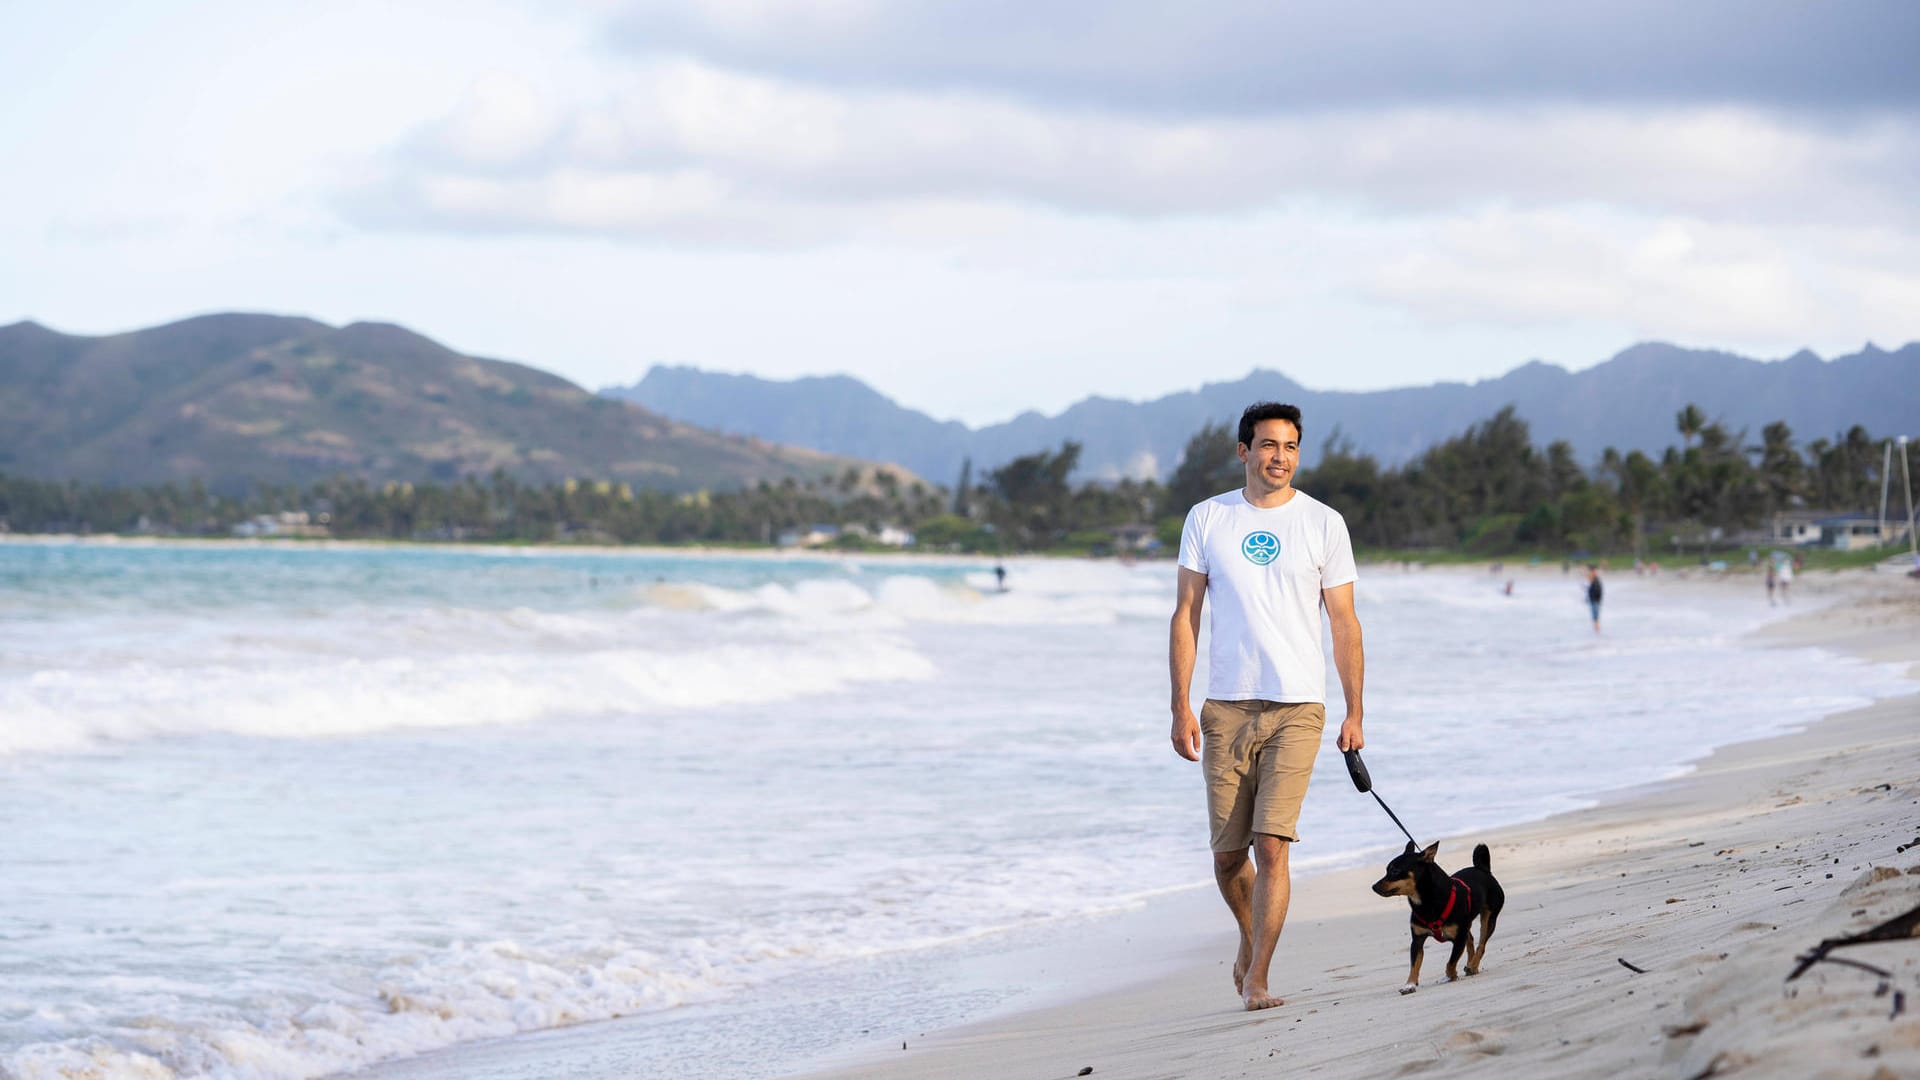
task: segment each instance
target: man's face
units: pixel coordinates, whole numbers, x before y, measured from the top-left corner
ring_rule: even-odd
[[[1252,443],[1238,445],[1238,455],[1246,465],[1247,485],[1257,491],[1280,491],[1290,486],[1299,458],[1299,431],[1289,420],[1262,420],[1255,425]]]

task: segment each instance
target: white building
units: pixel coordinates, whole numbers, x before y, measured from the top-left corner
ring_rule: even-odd
[[[816,524],[802,528],[783,532],[777,540],[780,547],[817,547],[832,543],[841,536],[841,529],[837,526],[826,524]]]
[[[1828,517],[1820,521],[1821,541],[1825,546],[1842,550],[1855,550],[1874,547],[1903,538],[1906,533],[1906,522],[1889,520],[1883,528],[1876,516],[1856,514]]]
[[[1780,511],[1773,515],[1767,542],[1777,545],[1794,546],[1808,546],[1821,543],[1823,539],[1822,520],[1832,515],[1823,511]]]
[[[232,526],[232,535],[239,537],[324,537],[328,535],[328,515],[322,514],[319,521],[314,521],[306,511],[288,511],[275,514],[262,514]]]

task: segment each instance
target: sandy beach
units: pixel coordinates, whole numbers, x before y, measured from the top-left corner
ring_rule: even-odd
[[[1825,938],[1860,932],[1920,906],[1920,848],[1900,849],[1920,839],[1920,697],[1905,696],[1830,717],[1798,733],[1720,748],[1679,779],[1618,793],[1599,806],[1483,836],[1442,837],[1440,861],[1450,870],[1467,863],[1472,843],[1486,841],[1509,900],[1479,976],[1445,984],[1442,949],[1430,945],[1420,992],[1405,996],[1406,904],[1372,895],[1373,866],[1297,879],[1272,984],[1286,1005],[1263,1013],[1242,1013],[1230,984],[1231,922],[1216,898],[1192,896],[1159,908],[1169,936],[1194,939],[1177,970],[1100,995],[946,1031],[893,1034],[816,1077],[1227,1077],[1252,1075],[1449,1076],[1500,1070],[1515,1076],[1670,1076],[1895,1077],[1920,1075],[1920,940],[1844,947],[1833,954],[1885,970],[1889,975],[1823,962],[1788,984],[1797,956]],[[1889,572],[1803,575],[1793,600],[1809,612],[1761,631],[1764,645],[1827,648],[1920,671],[1920,587]],[[1473,761],[1435,752],[1425,783],[1473,784]],[[1674,588],[1756,588],[1738,579],[1674,582]],[[1345,782],[1336,762],[1321,761],[1320,783]],[[1392,736],[1383,726],[1368,725],[1375,742]],[[1357,797],[1355,813],[1379,813]]]

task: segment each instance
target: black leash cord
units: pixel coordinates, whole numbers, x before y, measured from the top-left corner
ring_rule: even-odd
[[[1375,791],[1371,793],[1376,800],[1394,822],[1415,846],[1419,846],[1417,841]]]
[[[1404,825],[1372,787],[1370,776],[1358,749],[1343,751],[1350,777],[1359,792],[1372,794],[1382,808],[1413,844],[1417,847],[1418,843]]]

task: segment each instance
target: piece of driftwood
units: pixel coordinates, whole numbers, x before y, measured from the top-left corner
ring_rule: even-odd
[[[1828,956],[1831,950],[1846,946],[1896,940],[1909,940],[1920,936],[1920,905],[1913,909],[1859,934],[1825,939],[1808,951],[1797,958],[1798,964],[1785,981],[1791,982],[1797,979],[1816,963],[1829,961],[1869,970],[1885,977],[1889,973],[1861,962]]]

